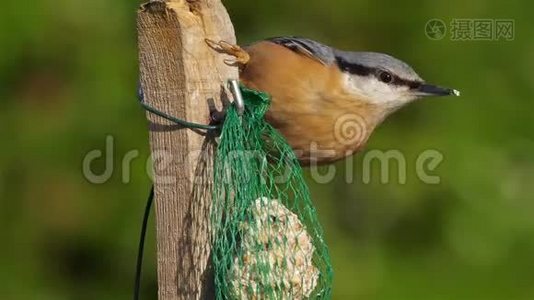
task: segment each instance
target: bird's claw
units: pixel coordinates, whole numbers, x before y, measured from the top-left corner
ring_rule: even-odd
[[[216,42],[209,39],[205,39],[206,43],[213,49],[221,53],[224,53],[235,57],[235,59],[226,59],[223,61],[227,64],[232,65],[238,64],[239,65],[246,65],[250,60],[250,56],[244,49],[237,45],[231,44],[225,41]]]

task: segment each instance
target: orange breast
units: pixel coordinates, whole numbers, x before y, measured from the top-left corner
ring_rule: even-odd
[[[250,56],[250,60],[241,72],[241,81],[249,87],[269,93],[272,97],[272,103],[266,117],[269,122],[283,134],[303,164],[307,164],[311,162],[326,163],[340,159],[352,154],[364,145],[376,124],[369,121],[376,112],[372,106],[346,93],[342,87],[341,73],[336,66],[326,66],[312,59],[294,52],[284,47],[267,41],[263,41],[253,45],[246,49]]]

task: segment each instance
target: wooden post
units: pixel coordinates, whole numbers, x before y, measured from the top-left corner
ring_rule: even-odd
[[[213,299],[213,279],[210,267],[210,218],[209,213],[211,198],[213,152],[215,143],[213,137],[199,131],[180,127],[153,115],[147,114],[150,125],[150,138],[154,170],[157,237],[158,293],[159,299]],[[140,81],[148,104],[166,113],[188,121],[204,124],[208,124],[211,104],[220,107],[221,98],[230,97],[226,87],[227,79],[238,79],[238,69],[224,65],[222,57],[206,45],[205,38],[235,43],[234,29],[226,10],[219,0],[169,0],[150,2],[142,5],[138,13],[138,31],[140,74]]]

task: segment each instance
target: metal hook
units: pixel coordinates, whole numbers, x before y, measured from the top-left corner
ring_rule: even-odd
[[[232,80],[229,80],[229,87],[234,96],[234,101],[233,103],[235,106],[240,117],[241,116],[242,116],[244,112],[245,108],[244,100],[241,92],[238,80],[234,79],[230,79]]]

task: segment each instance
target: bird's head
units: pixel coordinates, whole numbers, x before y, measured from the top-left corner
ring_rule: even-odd
[[[367,102],[392,109],[400,107],[409,102],[419,98],[434,96],[446,96],[450,95],[459,96],[460,92],[454,89],[446,88],[434,85],[428,84],[407,64],[391,56],[385,54],[372,52],[350,52],[337,50],[334,54],[337,65],[343,74],[343,87],[348,93],[352,94],[357,98]]]

